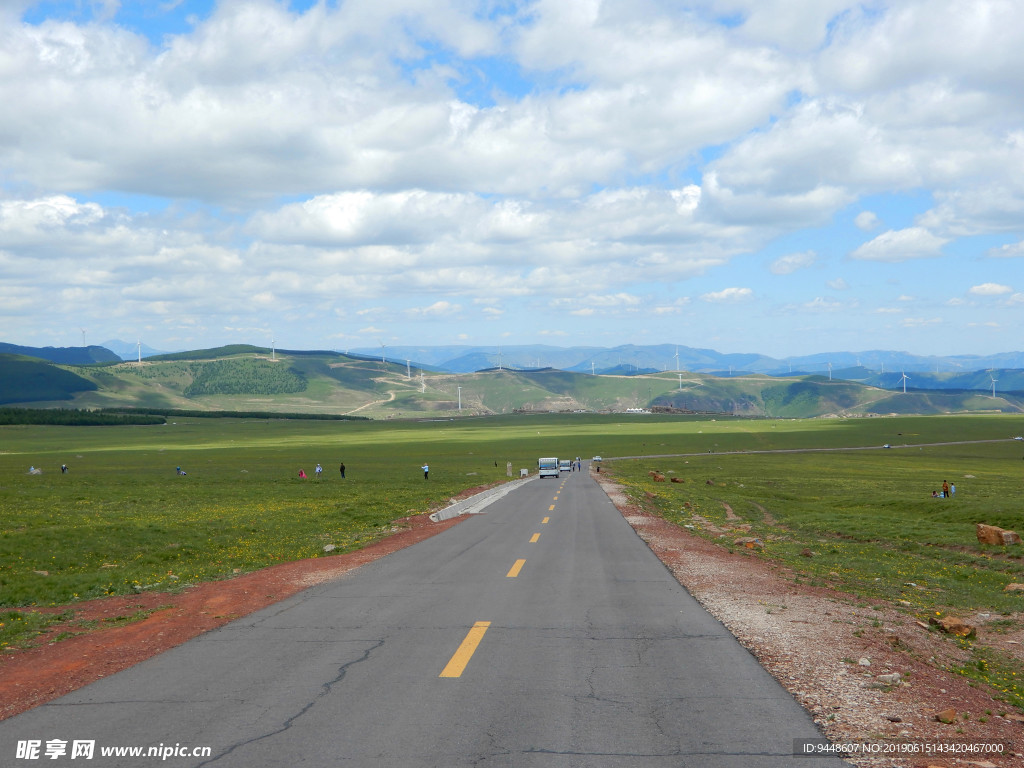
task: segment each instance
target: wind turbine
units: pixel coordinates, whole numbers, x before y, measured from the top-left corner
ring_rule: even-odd
[[[407,361],[407,380],[412,378],[411,377],[411,362],[408,358]]]
[[[676,346],[674,358],[675,356],[675,368],[676,372],[681,370],[679,364],[679,357],[678,346],[677,348]]]
[[[85,328],[81,328],[82,340],[82,346],[86,348],[86,330]]]
[[[139,339],[137,344],[138,348],[138,362],[140,365],[142,361],[141,356],[141,339]]]
[[[906,376],[905,372],[902,372],[902,376],[901,379],[903,386],[903,393],[906,394],[906,381],[910,378]]]
[[[992,374],[990,371],[990,377],[992,384],[992,396],[994,400],[996,397],[996,391],[995,384],[997,380]]]
[[[831,362],[827,363],[829,375],[829,381],[833,380],[832,379],[832,366]]]

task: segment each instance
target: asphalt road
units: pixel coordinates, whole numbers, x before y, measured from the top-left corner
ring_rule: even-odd
[[[670,575],[585,472],[529,482],[451,530],[198,638],[139,665],[0,724],[0,765],[213,766],[220,768],[482,766],[736,768],[845,766],[837,759],[793,757],[794,739],[821,737],[805,711]],[[155,747],[168,757],[103,756],[112,747]],[[66,741],[65,754],[49,759],[46,748],[54,741]],[[71,756],[93,742],[93,759]]]

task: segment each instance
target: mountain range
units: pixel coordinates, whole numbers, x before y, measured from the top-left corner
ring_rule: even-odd
[[[388,346],[356,348],[347,351],[378,359],[382,357],[403,365],[407,359],[413,364],[454,373],[464,373],[495,367],[526,369],[550,368],[586,373],[674,371],[686,371],[719,375],[742,372],[772,375],[808,374],[828,374],[829,370],[861,368],[879,374],[908,372],[963,373],[993,369],[1024,368],[1024,352],[1009,352],[986,356],[959,355],[941,356],[924,356],[902,351],[828,352],[780,359],[756,353],[720,353],[715,350],[668,344],[653,345],[624,345],[612,348],[596,347],[557,347],[545,345],[489,346]]]
[[[490,352],[482,348],[409,348],[405,359],[395,359],[404,350],[384,348],[373,355],[330,351],[271,349],[242,344],[146,357],[122,360],[106,348],[33,348],[5,345],[17,353],[0,352],[0,404],[29,404],[42,408],[141,408],[204,412],[312,413],[390,418],[446,417],[503,413],[569,411],[616,412],[645,410],[801,418],[832,415],[882,415],[893,413],[1024,412],[1024,367],[966,371],[891,371],[873,370],[863,365],[812,372],[754,373],[744,369],[766,364],[768,357],[719,355],[713,351],[678,348],[680,369],[702,356],[711,372],[675,371],[675,346],[572,349],[529,347]],[[650,362],[671,350],[671,361],[656,369]],[[412,354],[437,364],[412,363]],[[553,362],[578,370],[559,369],[546,363]],[[473,371],[451,372],[456,367],[472,367]]]

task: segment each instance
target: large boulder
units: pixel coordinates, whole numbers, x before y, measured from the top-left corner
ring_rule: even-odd
[[[976,533],[979,543],[1000,546],[1017,544],[1018,545],[1022,543],[1021,537],[1016,532],[989,525],[978,523],[976,526]]]

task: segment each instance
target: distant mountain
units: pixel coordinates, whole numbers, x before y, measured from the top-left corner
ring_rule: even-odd
[[[622,345],[614,348],[592,347],[575,347],[563,348],[546,345],[482,346],[392,346],[354,349],[349,351],[378,359],[383,355],[390,361],[401,364],[408,360],[425,367],[455,373],[467,373],[499,366],[512,369],[553,368],[584,373],[625,373],[643,371],[684,371],[722,375],[749,373],[772,375],[827,375],[831,366],[833,378],[867,380],[870,375],[935,372],[964,374],[977,371],[1024,368],[1024,352],[1010,352],[987,356],[952,355],[948,356],[922,356],[903,351],[830,352],[779,359],[755,353],[721,353],[714,350],[669,344],[653,345]]]
[[[83,365],[95,363],[118,362],[122,359],[111,350],[101,346],[71,347],[32,347],[15,345],[7,343],[0,343],[0,353],[33,357],[65,365]]]
[[[123,360],[138,360],[139,348],[138,343],[132,343],[117,339],[114,339],[103,342],[103,346],[117,354]],[[158,355],[167,354],[167,352],[152,348],[145,344],[141,344],[141,354],[144,359],[150,357]]]

